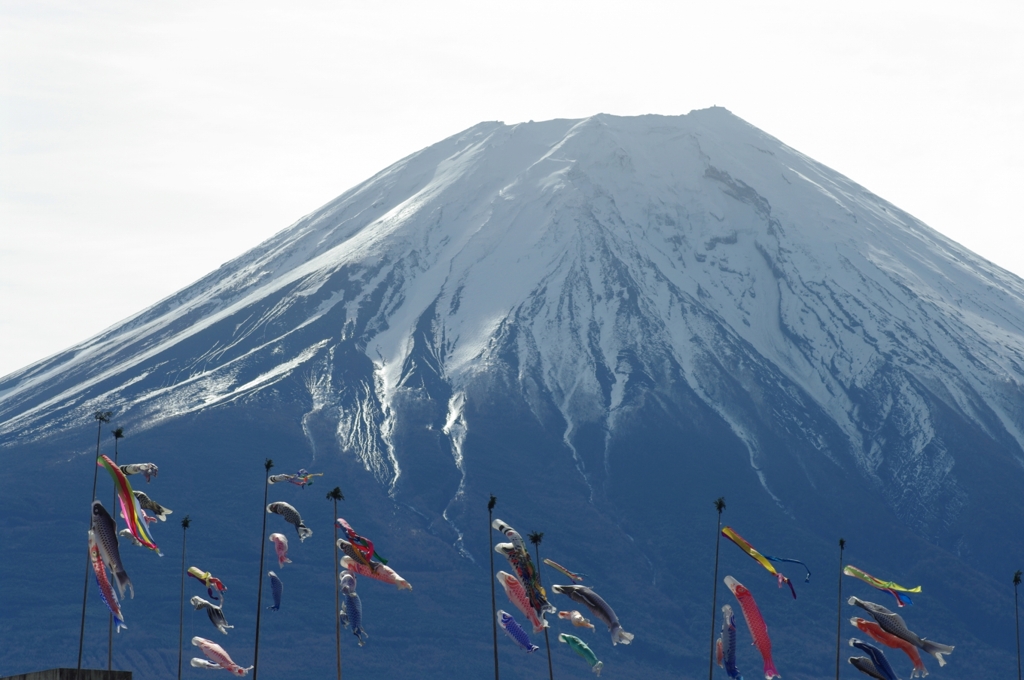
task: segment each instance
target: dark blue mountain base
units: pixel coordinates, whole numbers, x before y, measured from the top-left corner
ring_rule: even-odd
[[[784,509],[766,497],[741,444],[714,415],[682,395],[649,399],[609,449],[609,473],[596,464],[588,487],[562,441],[547,434],[521,401],[507,399],[487,384],[482,399],[469,398],[472,428],[465,445],[467,480],[464,499],[448,510],[473,560],[460,555],[451,525],[441,517],[458,484],[449,474],[431,475],[428,467],[405,477],[393,500],[352,455],[321,449],[316,463],[328,482],[343,481],[345,514],[386,547],[392,563],[416,588],[409,593],[363,578],[358,585],[365,607],[375,620],[373,645],[360,649],[343,637],[345,671],[395,678],[444,678],[455,668],[480,678],[490,670],[489,594],[484,527],[487,495],[496,492],[502,512],[527,530],[545,530],[545,553],[557,561],[586,567],[589,584],[610,600],[637,639],[627,648],[591,641],[609,673],[656,678],[697,676],[706,663],[706,633],[716,516],[709,499],[727,493],[729,521],[762,543],[801,554],[827,574],[836,536],[842,534],[863,564],[881,564],[926,588],[914,613],[914,628],[959,644],[944,672],[955,678],[956,667],[1012,672],[1012,654],[989,646],[1012,628],[1012,611],[991,617],[992,606],[1006,596],[993,578],[899,526],[877,495],[849,484],[840,472],[798,466],[798,451],[779,449],[772,460],[795,461],[780,494],[799,501]],[[259,554],[263,461],[269,455],[284,467],[310,466],[309,444],[301,428],[302,409],[281,391],[161,425],[132,437],[126,448],[160,464],[160,494],[192,516],[188,560],[215,571],[230,588],[231,653],[248,665],[253,632],[256,586],[251,575]],[[26,625],[22,614],[6,618],[1,666],[10,673],[65,663],[77,633],[75,589],[87,517],[73,508],[87,506],[91,453],[66,439],[46,447],[10,448],[8,480],[41,475],[60,504],[40,503],[33,487],[4,483],[10,511],[0,537],[32,570],[4,568],[10,611],[42,614],[52,623],[42,630]],[[289,606],[263,622],[260,668],[277,677],[289,677],[295,648],[323,651],[304,656],[304,673],[326,676],[333,670],[332,551],[328,538],[313,538],[290,549]],[[834,586],[824,578],[804,586],[796,603],[745,555],[725,553],[721,563],[754,588],[771,631],[779,670],[792,678],[817,678],[833,658]],[[142,678],[167,676],[176,666],[178,562],[127,546],[124,557],[139,594],[124,607],[136,625],[115,638],[115,663]],[[428,395],[399,425],[400,463],[438,450]],[[310,526],[330,536],[331,504],[287,487],[272,499],[295,503]],[[106,616],[98,597],[91,597],[88,620],[85,665],[103,664]],[[503,677],[534,677],[541,669],[512,649],[501,650]],[[588,678],[572,657],[553,659],[560,678]],[[207,630],[206,614],[186,612],[185,632]],[[173,546],[176,531],[166,522],[160,540]],[[848,579],[843,592],[856,593],[859,586]],[[86,442],[91,428],[78,432]],[[559,581],[551,570],[545,582]]]

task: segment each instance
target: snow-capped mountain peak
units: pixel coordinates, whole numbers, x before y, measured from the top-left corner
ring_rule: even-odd
[[[483,123],[413,155],[390,167],[197,283],[81,345],[10,376],[0,386],[3,432],[43,433],[102,403],[128,413],[141,426],[236,399],[295,375],[306,376],[315,409],[335,409],[341,447],[353,450],[393,488],[402,469],[389,438],[397,398],[418,364],[428,363],[450,390],[449,437],[472,384],[482,375],[515,366],[516,381],[539,413],[549,401],[565,422],[564,443],[571,450],[580,426],[594,422],[613,436],[617,418],[637,404],[637,390],[669,393],[678,379],[725,420],[749,449],[751,463],[770,493],[771,475],[757,433],[763,419],[800,433],[836,462],[848,454],[868,476],[877,476],[886,454],[914,477],[918,500],[902,499],[908,516],[929,502],[929,492],[954,487],[951,453],[935,444],[933,398],[996,438],[1011,436],[1020,461],[1024,432],[1019,399],[1024,351],[1024,284],[849,181],[719,108],[677,117],[595,117],[513,125]],[[359,349],[373,367],[357,386],[332,383],[331,355],[343,343]],[[819,410],[845,435],[848,450],[837,452],[808,419],[808,408]],[[882,454],[881,422],[911,434],[909,449]],[[754,406],[721,398],[722,376],[729,376],[754,396]],[[599,471],[580,468],[591,483]],[[776,404],[756,404],[771,393]]]

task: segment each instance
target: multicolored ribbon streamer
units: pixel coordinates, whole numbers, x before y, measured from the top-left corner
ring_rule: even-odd
[[[843,570],[844,574],[861,580],[879,590],[887,592],[894,596],[899,608],[913,604],[910,597],[903,593],[918,593],[922,592],[921,585],[911,589],[905,588],[891,581],[883,581],[863,571],[852,565],[847,565]]]
[[[209,595],[213,600],[220,601],[221,597],[215,592],[222,593],[228,589],[221,580],[215,577],[208,571],[205,572],[194,566],[190,566],[187,571],[189,576],[198,580],[206,586]]]
[[[341,518],[336,518],[337,525],[345,531],[349,541],[360,555],[365,558],[365,564],[369,566],[371,560],[375,558],[380,564],[388,565],[388,560],[376,553],[373,542],[366,538],[357,534],[345,519]]]
[[[777,578],[780,589],[784,583],[789,586],[794,600],[796,597],[795,590],[792,585],[791,581],[780,572],[778,572],[769,560],[779,558],[769,558],[759,552],[748,542],[732,529],[728,526],[722,529],[721,534],[732,541],[742,550],[761,565],[768,571]]]

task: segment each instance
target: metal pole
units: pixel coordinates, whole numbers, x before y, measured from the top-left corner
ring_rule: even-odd
[[[716,540],[715,561],[713,583],[713,595],[711,625],[711,639],[709,655],[709,680],[713,677],[715,639],[714,634],[717,603],[717,578],[719,555],[719,549],[721,533],[721,515],[726,506],[725,504],[724,497],[720,497],[713,503],[718,513],[718,520],[716,534]]]
[[[1018,672],[1018,680],[1021,680],[1021,666],[1020,643],[1019,626],[1018,603],[1017,597],[1018,595],[1018,587],[1021,582],[1021,578],[1022,572],[1019,570],[1015,572],[1013,582],[1014,586],[1015,604],[1015,625],[1017,650]]]
[[[112,670],[112,653],[113,631],[113,616],[111,611],[108,616],[108,666],[107,671]],[[120,427],[114,430],[113,435],[115,439],[115,454],[114,461],[116,466],[118,460],[118,446],[119,440],[123,435],[123,429]],[[115,484],[112,505],[112,509],[116,508],[117,500],[117,488]],[[113,512],[111,515],[114,520],[115,526],[115,535],[116,533],[116,512]]]
[[[332,521],[334,528],[334,554],[332,571],[335,589],[335,594],[334,617],[336,625],[336,645],[337,679],[341,680],[342,676],[342,669],[340,639],[340,623],[339,582],[337,569],[339,565],[338,550],[338,545],[337,500],[345,500],[340,487],[335,487],[332,491],[327,494],[327,498],[333,501],[334,514]]]
[[[337,529],[337,518],[336,499],[334,505],[333,521],[334,527],[334,552],[332,572],[334,575],[335,599],[334,612],[334,617],[336,625],[336,656],[337,674],[338,680],[341,680],[341,661],[340,638],[340,623],[339,580],[337,577],[337,569],[339,565],[337,541],[338,540]]]
[[[88,577],[91,566],[91,557],[87,552],[85,575],[83,589],[83,597],[78,655],[75,678],[77,680],[80,676],[84,638],[84,628],[88,588]],[[96,457],[98,461],[100,454],[100,444],[102,423],[108,423],[113,413],[109,411],[103,412],[94,412],[94,417],[98,422]],[[95,499],[98,467],[94,462],[94,475],[90,505],[90,520],[89,524],[91,528],[91,504]]]
[[[845,539],[839,538],[840,558],[838,580],[837,611],[836,655],[835,678],[839,680],[840,668],[840,638],[842,591],[843,561],[843,554],[845,546]]]
[[[492,631],[494,658],[494,668],[495,680],[499,680],[499,668],[496,629],[497,628],[496,617],[495,578],[493,559],[494,552],[493,545],[492,513],[496,503],[496,497],[491,494],[488,504],[488,515],[489,539],[488,552],[490,556],[490,575],[492,607]]]
[[[539,552],[539,546],[543,537],[543,532],[533,532],[528,536],[535,546],[535,554],[537,562],[536,571],[538,580],[538,584],[542,586]],[[548,627],[545,626],[544,631],[549,671],[549,680],[553,680],[553,674],[549,640]]]
[[[260,633],[260,625],[262,606],[262,585],[264,578],[263,572],[264,564],[264,551],[266,540],[266,515],[267,497],[269,484],[268,479],[269,471],[273,466],[273,460],[268,458],[265,461],[265,491],[263,505],[263,515],[261,539],[260,564],[256,626],[253,672],[253,680],[256,680],[258,672],[258,656]]]
[[[336,499],[334,505],[334,552],[332,572],[334,575],[335,599],[334,612],[334,617],[336,625],[336,656],[337,674],[338,680],[342,678],[341,661],[340,634],[340,617],[339,613],[340,609],[339,582],[337,575],[337,569],[339,565],[337,541],[338,540],[337,527],[337,518]]]
[[[186,547],[186,533],[190,523],[190,518],[187,514],[180,523],[183,529],[182,558],[181,565],[181,583],[179,613],[179,635],[178,658],[178,680],[181,680],[182,660],[183,626],[183,605],[184,593],[185,571]]]

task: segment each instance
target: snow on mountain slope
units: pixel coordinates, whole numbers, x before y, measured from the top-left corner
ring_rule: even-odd
[[[426,362],[448,388],[444,433],[463,481],[462,441],[473,426],[463,412],[476,378],[514,366],[521,389],[539,415],[550,401],[564,423],[563,440],[593,492],[603,472],[585,464],[577,449],[580,428],[595,423],[613,438],[618,420],[634,406],[633,387],[668,394],[676,373],[742,439],[765,490],[779,501],[758,428],[768,421],[814,447],[837,466],[848,460],[884,490],[899,515],[927,527],[954,522],[965,495],[953,473],[957,455],[936,433],[936,400],[998,441],[1024,466],[1024,282],[971,253],[846,178],[802,155],[718,107],[677,117],[595,117],[514,125],[482,123],[398,162],[192,286],[76,347],[0,380],[0,437],[23,442],[59,432],[102,408],[125,414],[122,423],[138,428],[235,400],[292,378],[300,380],[308,398],[306,419],[326,419],[340,448],[357,456],[392,491],[403,474],[402,456],[392,442],[398,394],[415,388],[415,372]],[[831,447],[811,412],[820,410],[843,435],[848,450]],[[722,376],[731,376],[753,395],[753,406],[723,398]],[[355,352],[367,368],[339,382],[339,352],[350,363]]]

